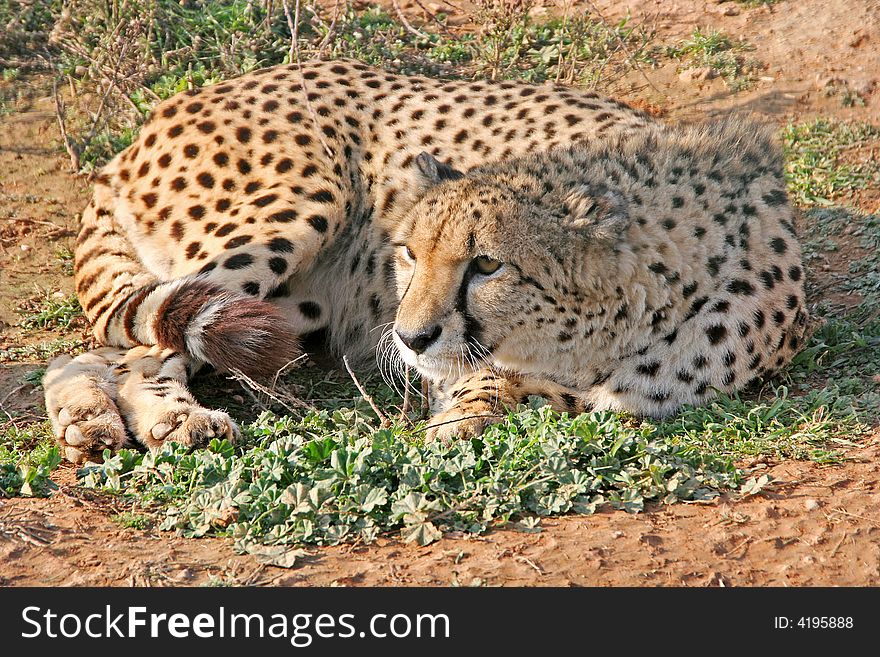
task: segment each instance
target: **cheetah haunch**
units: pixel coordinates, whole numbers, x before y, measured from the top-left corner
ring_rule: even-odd
[[[271,374],[298,355],[300,336],[323,334],[330,353],[367,364],[393,340],[405,360],[431,379],[436,412],[432,437],[477,433],[502,408],[537,393],[560,409],[617,408],[648,414],[667,414],[683,403],[697,403],[782,365],[796,348],[805,324],[802,271],[777,150],[760,129],[728,125],[698,131],[656,127],[643,114],[591,92],[514,83],[452,82],[392,75],[345,60],[266,69],[219,85],[181,94],[158,106],[135,143],[103,169],[83,218],[75,252],[76,291],[103,349],[51,363],[45,379],[47,409],[67,458],[79,462],[130,440],[151,447],[170,440],[198,447],[214,437],[236,438],[237,427],[225,413],[202,408],[186,389],[188,373],[203,363],[256,376]],[[557,147],[548,154],[514,159]]]

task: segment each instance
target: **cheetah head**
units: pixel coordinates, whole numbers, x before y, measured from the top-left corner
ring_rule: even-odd
[[[571,317],[588,298],[600,299],[615,292],[614,272],[606,270],[604,256],[615,244],[626,224],[626,212],[620,200],[602,185],[554,183],[530,170],[528,158],[518,166],[499,165],[475,170],[464,176],[423,153],[415,161],[428,189],[400,224],[394,237],[399,305],[392,334],[402,361],[433,381],[448,381],[485,366],[531,373],[565,373],[565,358],[559,341],[575,338]]]

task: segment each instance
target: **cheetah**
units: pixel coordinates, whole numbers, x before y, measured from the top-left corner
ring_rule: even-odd
[[[72,359],[64,355],[50,364],[44,382],[47,411],[65,457],[77,463],[128,444],[152,447],[171,441],[196,447],[221,436],[234,441],[239,430],[226,413],[201,407],[186,388],[188,378],[202,363],[256,377],[272,374],[299,355],[301,338],[320,339],[330,354],[364,366],[375,363],[375,348],[390,339],[397,307],[399,249],[392,238],[414,204],[436,182],[476,167],[541,150],[638,132],[654,124],[648,115],[596,93],[555,85],[531,85],[517,82],[451,81],[394,75],[355,61],[336,60],[266,68],[226,82],[181,93],[156,106],[133,144],[113,159],[96,178],[92,200],[84,210],[75,248],[75,290],[98,341],[107,346]]]
[[[782,368],[803,341],[807,319],[800,251],[784,186],[780,153],[766,130],[740,121],[685,128],[663,127],[616,102],[561,87],[440,81],[392,76],[354,62],[318,62],[307,66],[269,69],[161,104],[136,143],[103,170],[84,216],[76,250],[76,284],[83,307],[105,349],[52,362],[46,376],[46,405],[66,457],[77,462],[132,441],[150,448],[171,441],[199,447],[215,436],[235,440],[239,431],[226,413],[202,408],[185,387],[191,370],[203,363],[256,375],[272,374],[298,353],[298,337],[320,334],[331,353],[368,363],[374,350],[395,354],[433,384],[429,440],[475,435],[509,408],[535,394],[563,412],[610,409],[660,417]]]
[[[687,404],[700,405],[720,392],[731,392],[786,365],[803,343],[808,326],[801,252],[785,187],[781,153],[768,130],[738,119],[687,128],[657,126],[477,167],[466,174],[441,170],[427,153],[417,159],[435,183],[411,209],[391,237],[398,249],[396,268],[399,305],[391,337],[402,360],[434,384],[436,406],[427,437],[444,439],[477,435],[508,408],[538,395],[560,411],[619,410],[642,416],[665,417]]]

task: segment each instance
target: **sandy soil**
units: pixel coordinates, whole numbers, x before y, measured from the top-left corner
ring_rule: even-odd
[[[776,483],[762,496],[737,501],[725,496],[711,504],[680,504],[631,515],[620,512],[545,520],[538,534],[501,529],[477,538],[448,537],[424,549],[386,538],[371,546],[313,549],[289,571],[259,564],[254,557],[235,555],[230,541],[219,539],[188,540],[152,530],[124,529],[109,518],[122,509],[117,500],[76,487],[74,470],[64,465],[55,476],[62,488],[50,498],[0,500],[0,585],[190,585],[213,583],[299,585],[674,585],[697,586],[776,585],[880,585],[880,430],[843,465],[825,466],[801,462],[766,463]],[[877,120],[880,97],[880,0],[791,0],[753,9],[715,0],[571,0],[570,13],[595,4],[608,19],[621,17],[629,6],[636,19],[647,13],[662,43],[685,37],[695,26],[716,28],[756,45],[753,55],[764,64],[758,82],[749,90],[733,93],[721,79],[684,82],[675,63],[632,73],[616,84],[615,93],[623,99],[657,106],[668,119],[691,119],[730,111],[750,111],[779,125],[816,116]],[[73,284],[58,256],[59,249],[71,246],[79,211],[88,198],[87,182],[70,174],[67,158],[59,151],[50,90],[39,83],[29,88],[16,113],[0,116],[0,349],[59,338],[49,332],[24,332],[15,327],[21,302],[44,291],[70,293]],[[4,408],[34,419],[43,414],[40,393],[21,379],[40,364],[35,357],[32,363],[0,363],[0,399]],[[864,99],[864,106],[843,107],[840,96],[828,93],[833,85],[851,87]],[[872,189],[855,199],[862,211],[880,212],[880,192]],[[453,22],[465,30],[464,15],[442,2],[421,2],[429,9],[451,12]],[[400,2],[414,21],[423,14],[416,2]],[[558,11],[566,2],[545,2],[536,11]]]

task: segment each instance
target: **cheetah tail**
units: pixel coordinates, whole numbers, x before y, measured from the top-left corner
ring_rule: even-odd
[[[96,198],[84,213],[75,251],[75,282],[80,302],[98,340],[107,346],[130,347],[141,345],[157,345],[183,352],[200,362],[206,362],[223,371],[239,370],[251,377],[271,376],[300,353],[295,332],[278,308],[272,304],[228,290],[199,276],[190,276],[163,282],[147,271],[109,212],[102,209],[97,187]]]

